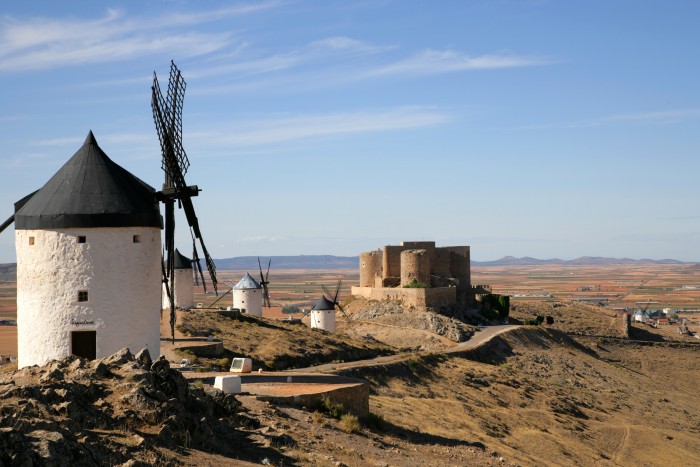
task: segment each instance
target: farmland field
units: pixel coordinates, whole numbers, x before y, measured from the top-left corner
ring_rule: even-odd
[[[700,310],[700,266],[690,264],[670,265],[648,264],[629,265],[581,266],[558,265],[516,266],[472,266],[472,283],[491,285],[494,293],[514,295],[514,301],[568,301],[580,299],[607,299],[609,307],[644,307],[650,302],[651,309],[670,307],[685,311]],[[307,310],[324,292],[323,287],[334,294],[338,279],[343,281],[338,300],[342,303],[349,295],[351,286],[359,284],[359,271],[351,269],[323,270],[272,270],[269,277],[272,308],[264,310],[264,317],[281,318],[289,315],[282,312],[283,307],[292,306]],[[226,307],[232,304],[231,294],[220,297],[245,275],[246,271],[218,270],[219,298],[214,294],[209,284],[208,293],[204,294],[202,286],[195,287],[195,302],[207,307],[220,298],[215,306]],[[16,288],[13,282],[0,282],[0,320],[16,320]],[[0,355],[16,355],[16,326],[0,326]],[[259,271],[250,271],[251,275],[259,282]]]
[[[671,265],[647,264],[629,265],[581,266],[559,265],[516,266],[480,266],[472,268],[472,283],[491,285],[494,293],[513,295],[519,299],[569,301],[574,300],[603,298],[608,300],[609,307],[644,307],[643,302],[652,302],[651,308],[659,308],[700,309],[700,266],[691,264]]]

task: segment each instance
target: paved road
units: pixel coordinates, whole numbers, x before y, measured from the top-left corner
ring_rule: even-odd
[[[499,325],[495,326],[487,326],[481,331],[474,334],[471,339],[460,343],[453,347],[445,349],[417,351],[378,357],[371,359],[349,362],[325,364],[311,367],[294,369],[285,371],[285,373],[319,373],[330,372],[349,368],[379,366],[391,363],[399,362],[426,355],[435,354],[457,353],[474,348],[490,340],[494,337],[502,333],[520,327],[516,325]]]

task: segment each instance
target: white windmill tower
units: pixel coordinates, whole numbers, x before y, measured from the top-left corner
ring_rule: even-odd
[[[173,264],[173,270],[174,270],[172,290],[175,308],[189,309],[193,307],[194,303],[194,279],[192,265],[192,260],[181,254],[178,249],[175,249]],[[162,309],[169,309],[170,303],[165,284],[163,284]]]
[[[126,346],[135,351],[146,347],[154,357],[160,354],[159,326],[161,295],[161,218],[154,189],[115,163],[103,152],[90,131],[83,145],[42,188],[15,204],[14,222],[16,231],[18,362],[19,368],[42,363],[72,354],[91,359],[107,356]]]
[[[310,311],[310,327],[312,328],[321,329],[328,332],[336,332],[335,304],[327,299],[324,294],[315,304]]]
[[[337,287],[334,295],[332,294],[323,287],[325,292],[332,297],[330,300],[326,298],[325,294],[315,303],[310,312],[310,327],[324,330],[330,332],[336,332],[336,315],[335,306],[347,317],[345,311],[339,303],[338,299],[341,286],[341,280],[338,280]]]
[[[262,317],[263,291],[262,287],[248,272],[232,289],[233,301],[233,308],[237,308],[243,313],[259,317]]]

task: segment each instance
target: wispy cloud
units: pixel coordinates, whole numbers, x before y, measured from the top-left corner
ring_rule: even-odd
[[[170,31],[172,28],[205,23],[231,16],[246,14],[279,6],[281,2],[269,1],[220,9],[202,13],[170,14],[155,18],[129,18],[122,11],[109,9],[103,17],[96,19],[61,19],[33,18],[26,20],[5,17],[0,20],[0,72],[48,69],[88,63],[100,63],[124,60],[161,53],[169,53],[184,57],[203,55],[223,49],[233,41],[232,33],[206,33]]]
[[[478,56],[470,56],[454,50],[439,50],[427,49],[407,58],[398,60],[365,72],[363,76],[368,77],[387,75],[418,75],[437,74],[461,71],[495,69],[522,67],[540,65],[551,63],[551,60],[538,57],[520,56],[506,53],[500,54],[490,54]]]
[[[240,242],[275,242],[279,241],[284,240],[284,237],[278,236],[270,236],[260,235],[258,236],[252,236],[235,239],[235,241]]]
[[[518,130],[536,130],[566,128],[588,128],[617,125],[626,123],[649,124],[668,124],[682,122],[691,119],[696,118],[700,116],[700,108],[689,108],[687,109],[674,109],[659,111],[652,111],[611,115],[576,121],[521,126],[513,129]]]
[[[191,133],[189,137],[205,140],[209,143],[242,146],[253,146],[273,144],[295,140],[387,131],[395,131],[440,125],[449,121],[450,117],[446,113],[422,107],[402,107],[397,109],[316,115],[306,115],[249,122],[232,122],[215,132],[205,132]],[[230,128],[237,128],[232,132]]]

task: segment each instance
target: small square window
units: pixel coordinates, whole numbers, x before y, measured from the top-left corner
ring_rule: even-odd
[[[87,302],[88,300],[88,291],[78,291],[78,302]]]
[[[77,238],[77,242],[80,243],[86,243],[86,236],[78,236]]]
[[[141,240],[140,235],[133,235],[133,243],[141,243]]]
[[[35,244],[35,237],[31,236],[27,239],[29,240],[29,245],[31,246]]]

